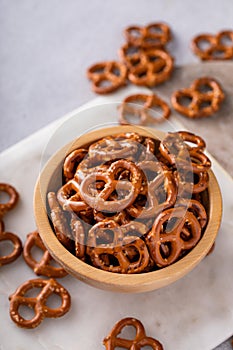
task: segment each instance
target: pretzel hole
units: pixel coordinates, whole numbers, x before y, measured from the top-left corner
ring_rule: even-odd
[[[118,259],[112,254],[102,253],[99,255],[99,259],[104,263],[104,265],[109,267],[110,266],[116,267],[119,266],[119,262]]]
[[[33,246],[31,250],[31,255],[36,262],[42,261],[41,260],[43,256],[44,252],[44,251],[37,246]]]
[[[4,190],[0,190],[0,204],[7,204],[10,200],[11,196],[5,191]]]
[[[209,109],[212,105],[211,101],[202,101],[199,106],[199,109],[202,110]]]
[[[133,37],[135,39],[137,39],[141,37],[141,31],[138,29],[134,28],[129,30],[129,35]]]
[[[222,59],[222,58],[224,59],[226,53],[224,49],[220,50],[222,49],[217,49],[213,51],[212,54],[214,57],[215,58]]]
[[[130,325],[126,325],[121,331],[117,337],[118,338],[120,338],[130,340],[134,340],[136,336],[136,329],[135,327]]]
[[[98,82],[97,86],[99,87],[106,88],[110,87],[112,84],[110,80],[104,79],[102,80],[99,82]]]
[[[165,243],[161,243],[160,248],[160,253],[163,259],[164,259],[168,258],[171,253],[171,242],[167,242]]]
[[[24,304],[20,304],[19,308],[18,309],[18,314],[25,320],[32,320],[35,316],[36,315],[35,312],[34,308],[32,308],[28,305]]]
[[[179,104],[185,107],[189,107],[193,100],[192,96],[187,95],[183,95],[178,97],[178,102],[177,100],[178,104]]]
[[[56,309],[61,307],[62,303],[62,299],[60,295],[55,293],[51,294],[47,299],[45,304],[48,308],[52,309]]]
[[[233,36],[225,34],[226,35],[222,35],[220,41],[221,44],[225,46],[232,47],[233,45]]]
[[[10,241],[12,240],[3,240],[5,241],[0,241],[0,258],[9,256],[13,251],[14,250],[14,246],[13,242]]]
[[[123,252],[126,257],[127,257],[131,264],[132,263],[139,261],[140,257],[140,255],[138,249],[132,245],[133,246],[127,246],[127,248],[123,248]]]
[[[111,72],[116,76],[120,77],[119,76],[121,75],[120,72],[119,68],[115,67],[114,67]]]
[[[114,238],[114,231],[110,229],[105,229],[107,230],[102,231],[101,235],[99,234],[97,234],[96,238],[96,242],[97,246],[101,245],[102,244],[109,244],[113,242]]]
[[[24,295],[24,297],[29,298],[34,298],[38,297],[38,296],[42,290],[42,287],[32,287],[34,288],[30,288],[29,291],[28,289]]]
[[[206,39],[201,39],[203,40],[199,40],[197,44],[198,48],[202,51],[206,51],[211,48],[212,45],[210,40]]]
[[[126,52],[125,52],[127,56],[132,56],[137,53],[139,52],[139,48],[135,46],[129,46],[126,50]]]
[[[207,84],[202,84],[198,86],[198,91],[202,93],[206,93],[214,91],[213,90],[213,89],[210,84],[206,83]]]
[[[159,26],[152,26],[148,28],[149,33],[154,34],[163,34],[163,31],[161,27]]]

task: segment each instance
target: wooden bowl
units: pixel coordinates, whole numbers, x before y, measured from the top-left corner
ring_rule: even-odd
[[[216,179],[212,171],[209,172],[208,202],[206,204],[209,220],[203,236],[197,245],[186,255],[174,264],[156,271],[137,274],[120,274],[104,271],[96,268],[80,260],[69,252],[57,239],[50,224],[46,209],[46,196],[49,191],[55,191],[61,186],[62,172],[62,164],[66,155],[75,149],[91,143],[103,137],[124,132],[136,132],[142,135],[159,139],[163,139],[165,134],[158,130],[133,126],[115,126],[107,128],[93,131],[81,136],[77,139],[61,149],[50,159],[39,176],[35,189],[34,198],[34,212],[37,226],[41,237],[45,245],[54,259],[64,267],[70,274],[78,279],[95,287],[107,290],[122,292],[142,292],[154,290],[168,285],[184,276],[190,271],[207,255],[215,241],[220,225],[222,213],[222,202],[220,190]]]

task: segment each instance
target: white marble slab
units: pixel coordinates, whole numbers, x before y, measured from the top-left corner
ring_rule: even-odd
[[[21,257],[10,265],[2,267],[0,273],[0,350],[28,349],[39,350],[65,350],[69,349],[98,350],[103,349],[102,340],[110,330],[113,324],[121,318],[128,316],[133,316],[140,319],[144,324],[149,335],[156,337],[163,343],[166,350],[210,350],[232,335],[233,325],[233,280],[232,276],[233,258],[233,229],[232,216],[233,202],[232,198],[233,188],[233,181],[213,158],[213,167],[222,191],[224,208],[222,225],[217,239],[215,251],[203,261],[189,274],[180,280],[169,286],[153,292],[129,295],[102,291],[89,286],[69,276],[59,280],[70,291],[72,298],[72,306],[70,312],[62,318],[54,320],[46,319],[37,329],[31,330],[20,329],[10,320],[8,297],[23,281],[36,277]],[[98,121],[92,109],[83,108],[72,113],[59,121],[55,122],[14,146],[0,154],[0,175],[1,181],[5,181],[14,185],[22,196],[16,209],[7,215],[5,222],[7,230],[17,233],[24,242],[27,233],[35,229],[32,205],[33,188],[42,164],[58,145],[63,144],[84,132],[101,124],[113,124],[117,122],[117,116],[114,105],[108,104],[103,107],[108,112],[104,113],[102,103],[112,101],[113,97],[105,97],[97,99],[88,105],[98,104],[97,111],[102,112],[98,116]],[[170,129],[181,128],[173,118],[167,126]],[[114,100],[119,101],[122,94],[128,94],[130,90],[124,90],[119,94],[114,95]],[[72,128],[67,127],[67,119],[72,123]],[[65,122],[62,129],[58,127]]]

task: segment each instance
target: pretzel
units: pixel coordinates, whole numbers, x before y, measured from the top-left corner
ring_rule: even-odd
[[[176,262],[179,258],[182,252],[192,249],[198,242],[201,236],[201,227],[197,219],[190,211],[186,211],[185,208],[178,207],[165,210],[156,217],[152,229],[148,234],[146,238],[146,242],[150,252],[150,254],[157,266],[164,267]],[[173,222],[175,219],[175,225]]]
[[[127,27],[124,31],[124,34],[128,43],[132,45],[141,47],[146,48],[156,47],[157,48],[163,48],[171,39],[171,33],[170,29],[168,25],[164,23],[153,23],[144,27],[136,26],[131,26]]]
[[[133,155],[137,152],[138,148],[137,142],[131,139],[123,138],[125,139],[119,139],[115,137],[106,137],[102,139],[97,141],[91,145],[90,146],[88,152],[89,156],[98,160],[105,161],[105,162],[116,158],[127,158]]]
[[[171,172],[164,166],[157,162],[151,161],[143,161],[145,162],[138,163],[138,167],[142,170],[146,178],[148,188],[146,205],[142,207],[137,205],[137,199],[133,205],[127,208],[128,213],[133,217],[136,217],[142,219],[154,217],[160,212],[174,205],[176,200],[177,188]],[[159,202],[157,191],[162,185],[165,190],[166,195],[166,199],[161,202]],[[148,173],[153,173],[153,179],[150,181]]]
[[[221,104],[225,97],[221,85],[217,81],[212,78],[208,77],[203,77],[198,79],[197,79],[191,84],[190,88],[181,89],[173,93],[171,99],[172,104],[175,110],[184,115],[190,118],[199,118],[206,117],[211,115],[219,110]],[[182,98],[189,98],[191,102],[186,107],[182,102]],[[207,86],[210,90],[206,92],[202,92],[202,87]]]
[[[68,250],[73,251],[73,241],[66,218],[57,200],[56,195],[54,192],[49,192],[47,196],[48,200],[48,202],[51,212],[51,218],[55,232],[56,235],[58,239]]]
[[[194,148],[199,150],[204,151],[206,147],[206,143],[205,143],[204,139],[199,136],[187,131],[179,131],[178,134],[182,139],[184,142],[188,142],[193,144],[196,146],[192,146],[192,147],[188,145],[188,149]]]
[[[98,211],[115,213],[121,211],[128,206],[133,203],[137,196],[140,191],[141,183],[142,178],[140,169],[132,162],[122,159],[112,163],[109,168],[107,172],[103,173],[97,173],[89,174],[82,182],[80,186],[80,193],[85,202],[91,207]],[[105,185],[103,189],[97,195],[93,196],[89,189],[90,185],[97,182],[95,181],[104,181]],[[131,175],[130,177],[130,181],[119,180],[114,177],[120,168],[124,169],[129,170]],[[123,191],[124,195],[123,198],[119,198],[116,200],[108,200],[110,195],[115,191],[119,193]]]
[[[158,49],[150,49],[146,51],[146,55],[148,63],[145,65],[140,65],[132,71],[129,71],[128,78],[132,83],[136,85],[143,86],[152,87],[162,83],[169,79],[173,70],[173,58],[165,51]]]
[[[146,226],[140,223],[130,224],[124,230],[123,226],[119,226],[112,220],[109,221],[97,223],[89,230],[87,242],[87,254],[89,255],[94,266],[106,271],[117,273],[127,273],[129,274],[142,272],[147,266],[149,262],[149,254],[146,245],[142,239],[135,235],[126,235],[125,231],[129,231],[131,233],[133,227],[137,232],[139,224],[140,235],[146,233]],[[137,261],[130,261],[130,255],[126,252],[132,247],[138,251]],[[111,262],[111,257],[118,261],[116,262]],[[109,236],[109,231],[112,231],[113,237]],[[102,256],[107,256],[108,260],[103,259]],[[102,243],[97,243],[100,239]]]
[[[80,195],[79,185],[76,181],[72,179],[72,180],[68,181],[65,185],[60,188],[57,193],[57,197],[58,201],[64,210],[69,210],[77,212],[88,209],[88,205],[83,201]]]
[[[177,206],[184,206],[185,208],[186,209],[193,213],[194,215],[197,219],[202,229],[206,226],[208,220],[206,211],[204,207],[199,201],[192,199],[188,200],[183,198],[181,199],[179,199],[176,203]]]
[[[120,87],[126,84],[127,69],[124,64],[114,61],[109,61],[107,62],[103,62],[97,63],[88,68],[87,72],[87,76],[92,82],[92,90],[99,94],[104,94],[112,92],[116,90]]]
[[[68,155],[65,159],[63,166],[63,170],[64,176],[67,182],[73,178],[75,174],[77,168],[79,164],[87,154],[87,150],[85,149],[77,149],[79,150],[75,150]]]
[[[8,194],[10,198],[9,198],[8,202],[4,203],[0,203],[0,219],[9,211],[13,209],[16,205],[18,201],[19,197],[19,195],[15,188],[12,186],[8,184],[4,183],[0,183],[0,193],[3,192],[7,193]]]
[[[164,119],[168,119],[170,115],[170,109],[166,102],[164,101],[155,94],[151,95],[141,94],[135,94],[129,96],[125,98],[119,107],[119,122],[123,125],[128,124],[132,124],[128,120],[127,116],[129,115],[132,117],[136,118],[136,122],[138,118],[138,121],[134,124],[144,125],[151,124],[155,124],[164,121]],[[153,109],[155,107],[160,107],[162,110],[162,114],[158,119],[154,115],[155,113]]]
[[[121,320],[116,323],[108,336],[104,338],[103,343],[106,349],[107,350],[113,350],[118,348],[122,348],[130,350],[138,350],[143,348],[147,346],[154,350],[163,350],[162,344],[157,340],[153,338],[146,335],[145,329],[142,323],[137,319],[128,317]],[[134,339],[127,339],[120,337],[122,331],[126,326],[131,326],[135,328],[136,332],[136,335]]]
[[[1,255],[0,258],[0,266],[11,263],[12,262],[16,260],[20,255],[22,251],[22,244],[20,239],[17,235],[10,232],[5,232],[4,228],[4,224],[3,221],[0,220],[0,242],[6,241],[10,241],[11,242],[13,246],[13,250],[10,254],[6,255]]]
[[[233,31],[227,30],[225,31],[221,31],[215,35],[207,34],[202,34],[195,37],[192,41],[191,47],[192,47],[193,52],[203,60],[227,60],[233,58]],[[231,45],[226,45],[223,41],[224,37],[229,39],[231,43]],[[202,48],[200,44],[204,43],[208,44],[206,48]]]
[[[38,232],[39,231],[35,231],[33,232],[32,232],[27,235],[27,239],[24,245],[23,252],[23,256],[26,263],[33,269],[34,273],[38,275],[39,276],[41,275],[49,277],[63,277],[67,275],[67,272],[61,267],[57,267],[50,265],[50,261],[53,260],[53,259],[44,245],[42,241]],[[38,261],[33,257],[32,253],[35,246],[40,249],[43,253],[43,255],[40,261]]]
[[[47,280],[43,279],[33,279],[23,283],[9,298],[10,302],[10,317],[19,327],[31,329],[37,327],[42,322],[45,317],[54,318],[61,317],[69,311],[71,301],[70,296],[67,290],[60,284],[56,280],[52,279]],[[53,293],[57,294],[61,298],[62,302],[61,306],[57,308],[49,308],[46,304],[47,300]],[[21,305],[25,305],[33,309],[36,315],[31,319],[26,319],[21,316],[19,309]],[[42,288],[36,297],[28,297],[24,295],[33,288]]]
[[[84,261],[85,260],[86,248],[86,236],[84,226],[80,219],[73,213],[72,215],[71,222],[71,227],[74,238],[75,244],[75,256]]]

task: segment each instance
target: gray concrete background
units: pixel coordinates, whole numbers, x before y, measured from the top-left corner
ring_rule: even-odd
[[[174,40],[169,46],[171,53],[175,56],[177,65],[199,62],[189,48],[191,38],[195,35],[202,32],[210,32],[214,33],[221,29],[232,28],[233,22],[233,4],[232,0],[128,0],[33,0],[0,0],[0,152],[21,139],[95,97],[85,76],[86,68],[96,61],[117,59],[117,50],[124,42],[122,32],[125,27],[131,24],[145,24],[162,20],[171,25],[174,35]],[[215,349],[222,350],[231,350],[229,341]]]

